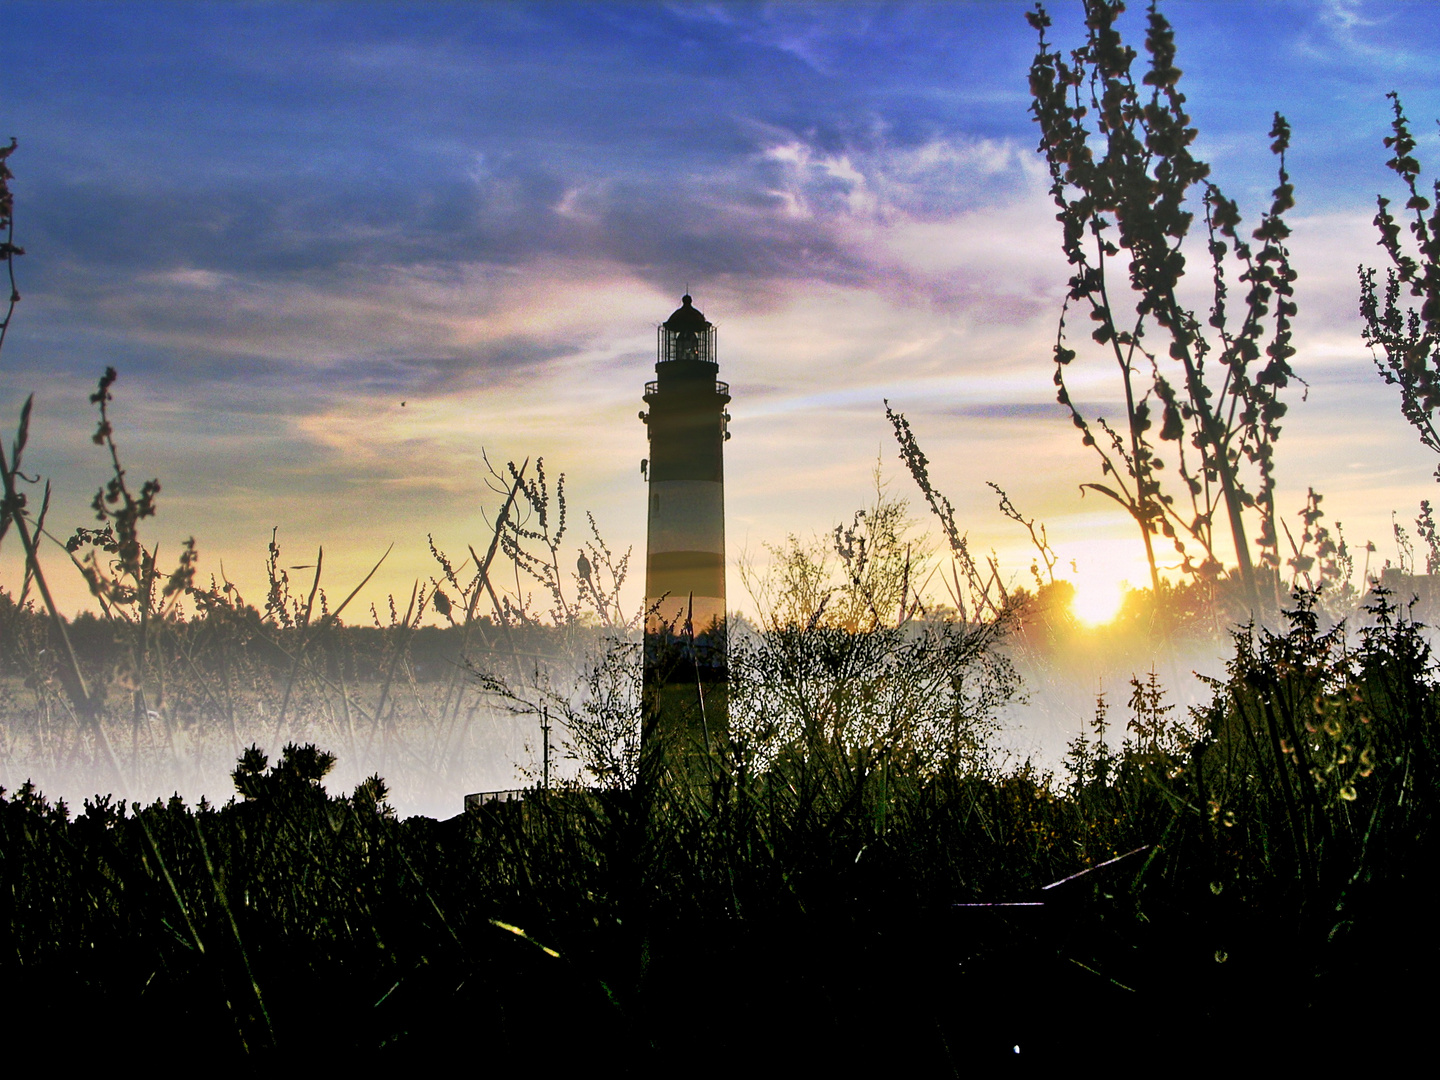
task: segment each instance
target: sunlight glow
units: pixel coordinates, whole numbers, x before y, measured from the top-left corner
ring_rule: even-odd
[[[1110,622],[1119,612],[1123,597],[1122,583],[1112,580],[1099,579],[1092,577],[1082,577],[1074,582],[1075,592],[1070,605],[1072,613],[1081,622],[1094,627]]]

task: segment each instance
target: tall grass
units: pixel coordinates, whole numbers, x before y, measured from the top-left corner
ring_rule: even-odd
[[[289,746],[276,764],[249,750],[233,774],[239,798],[222,807],[92,801],[74,818],[27,787],[0,801],[7,1007],[34,1016],[55,993],[83,1002],[97,1032],[165,1022],[157,1047],[255,1055],[389,1056],[414,1061],[467,1047],[495,1066],[618,1063],[635,1073],[755,1058],[758,1032],[768,1032],[760,1066],[872,1063],[946,1071],[1015,1052],[1071,1058],[1092,1042],[1102,1017],[1129,1018],[1106,1052],[1128,1056],[1203,1036],[1216,1051],[1262,1041],[1302,1058],[1325,1049],[1335,1002],[1346,1001],[1366,1039],[1401,1036],[1426,1000],[1410,991],[1432,960],[1438,686],[1427,646],[1415,625],[1381,604],[1357,648],[1320,626],[1303,600],[1285,632],[1243,631],[1207,710],[1177,719],[1154,684],[1135,687],[1124,739],[1077,739],[1064,775],[979,770],[957,759],[931,769],[865,768],[830,742],[780,757],[764,772],[724,755],[710,785],[692,786],[646,769],[632,789],[572,790],[473,811],[448,823],[396,819],[378,777],[345,796],[325,796],[318,783],[334,759],[310,746]]]

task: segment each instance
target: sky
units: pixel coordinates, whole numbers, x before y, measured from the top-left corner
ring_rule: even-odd
[[[1078,485],[1102,477],[1053,394],[1051,351],[1067,278],[1026,86],[1036,40],[1020,3],[70,4],[1,2],[0,135],[13,135],[20,305],[0,359],[0,430],[9,442],[23,400],[36,395],[26,468],[53,484],[52,531],[93,524],[88,504],[107,474],[88,397],[103,369],[116,367],[115,434],[132,482],[160,478],[159,513],[146,534],[166,564],[193,535],[203,576],[222,573],[258,600],[272,528],[287,563],[308,564],[323,544],[329,593],[343,596],[393,543],[360,608],[436,572],[426,535],[452,554],[486,543],[495,505],[484,463],[543,457],[550,474],[566,473],[573,528],[590,509],[612,549],[644,551],[642,384],[653,375],[655,329],[687,289],[719,330],[719,363],[733,395],[726,487],[730,605],[746,609],[735,560],[764,561],[766,545],[827,530],[869,500],[877,460],[894,493],[912,496],[882,405],[905,412],[972,542],[1023,581],[1031,558],[1026,535],[999,514],[986,480],[1002,485],[1082,579],[1145,581],[1139,536],[1128,517]],[[1389,90],[1398,90],[1420,136],[1421,161],[1438,166],[1440,26],[1428,4],[1167,2],[1202,159],[1253,224],[1276,180],[1266,134],[1277,109],[1291,121],[1299,375],[1277,453],[1280,509],[1293,521],[1311,486],[1350,538],[1392,556],[1391,513],[1410,520],[1434,488],[1434,462],[1405,423],[1360,339],[1356,265],[1375,264],[1374,195],[1397,190],[1384,164]],[[1076,371],[1076,396],[1094,411],[1119,408],[1115,378],[1098,367]],[[1080,44],[1078,3],[1051,3],[1053,42]],[[86,604],[78,576],[52,573],[67,611]],[[13,541],[0,550],[0,585],[15,589],[21,565]],[[1121,24],[1138,47],[1143,9]]]

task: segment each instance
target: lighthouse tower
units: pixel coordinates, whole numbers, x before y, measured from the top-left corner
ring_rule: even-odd
[[[729,386],[717,379],[716,330],[685,294],[679,307],[658,329],[656,379],[645,385],[644,400],[649,410],[640,414],[649,436],[645,680],[652,687],[684,687],[697,699],[699,727],[687,720],[681,726],[709,743],[723,725],[723,694],[713,694],[709,709],[703,701],[708,688],[725,683],[725,575],[723,445],[727,438]],[[679,694],[664,693],[667,713],[679,708]]]

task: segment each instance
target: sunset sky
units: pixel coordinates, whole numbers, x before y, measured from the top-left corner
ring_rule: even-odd
[[[746,607],[733,559],[786,536],[828,529],[866,501],[877,457],[897,492],[910,494],[881,402],[906,412],[973,542],[1022,577],[1031,560],[1024,535],[999,515],[985,480],[999,482],[1084,577],[1145,579],[1135,526],[1079,483],[1101,477],[1053,395],[1050,349],[1067,277],[1026,89],[1035,40],[1020,3],[825,4],[80,4],[0,2],[0,136],[13,136],[20,306],[0,360],[0,424],[7,446],[24,396],[37,396],[28,467],[54,484],[53,530],[91,523],[87,504],[106,475],[87,397],[107,364],[120,372],[113,415],[131,480],[161,479],[160,515],[151,532],[166,563],[193,534],[204,574],[224,572],[257,600],[272,526],[289,563],[308,563],[323,543],[329,593],[344,595],[392,541],[396,546],[366,602],[433,573],[425,534],[453,553],[486,542],[484,462],[543,455],[551,473],[566,472],[572,511],[592,509],[612,547],[644,549],[642,385],[653,376],[655,330],[687,288],[719,330],[719,360],[734,397],[726,466],[731,606]],[[1293,519],[1311,485],[1354,543],[1372,539],[1391,558],[1390,512],[1408,520],[1435,490],[1433,456],[1419,445],[1359,339],[1357,263],[1375,264],[1374,195],[1398,191],[1384,164],[1389,90],[1398,90],[1421,137],[1421,161],[1440,168],[1440,21],[1427,3],[1168,3],[1202,156],[1253,225],[1276,182],[1266,135],[1276,109],[1292,123],[1300,375],[1278,450],[1281,508]],[[1091,407],[1115,409],[1115,382],[1099,369],[1075,393]],[[1078,3],[1053,3],[1055,43],[1079,44]],[[15,589],[21,565],[12,539],[0,551],[0,584]],[[75,577],[56,570],[67,611],[85,602]],[[1143,42],[1143,6],[1127,15],[1133,44]]]

